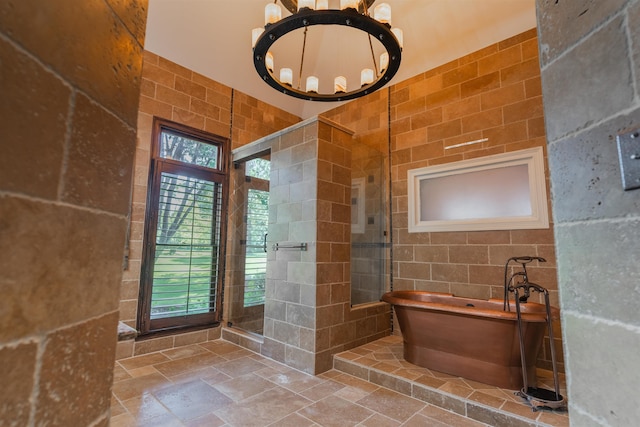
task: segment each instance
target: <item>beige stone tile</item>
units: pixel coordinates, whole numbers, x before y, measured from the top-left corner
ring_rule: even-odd
[[[417,414],[412,417],[406,422],[401,425],[404,427],[420,427],[424,426],[437,427],[445,427],[448,425],[438,421],[428,418],[420,414]]]
[[[75,105],[72,129],[62,193],[63,201],[124,215],[128,214],[129,210],[133,164],[136,140],[135,131],[122,123],[105,110],[94,104],[85,96],[77,95]],[[104,131],[96,131],[96,123],[101,123]]]
[[[298,413],[324,426],[334,426],[338,427],[345,426],[354,426],[369,417],[374,412],[363,407],[336,396],[330,396],[302,409]]]
[[[158,364],[164,362],[171,360],[162,353],[147,354],[149,355],[138,356],[128,359],[119,360],[117,363],[127,370],[131,370],[139,368],[146,366]]]
[[[394,427],[402,425],[397,421],[387,417],[379,413],[375,413],[365,420],[359,424],[359,426],[368,427]]]
[[[173,360],[193,356],[199,354],[206,353],[207,351],[206,349],[198,345],[189,345],[187,346],[179,347],[172,349],[162,351],[162,354]]]
[[[3,385],[0,389],[0,401],[4,403],[0,407],[0,420],[11,420],[17,425],[28,425],[29,421],[30,405],[29,400],[32,392],[33,384],[33,373],[35,369],[38,344],[34,343],[28,343],[10,347],[0,348],[0,375]]]
[[[193,370],[189,371],[170,377],[169,380],[173,383],[181,383],[190,382],[194,380],[200,379],[206,382],[211,385],[231,379],[231,377],[221,372],[213,367],[206,367]]]
[[[496,408],[500,408],[504,404],[506,400],[480,391],[475,391],[469,395],[467,399],[489,406]]]
[[[153,418],[163,415],[167,415],[169,412],[157,399],[150,394],[146,393],[142,395],[123,401],[122,404],[126,409],[138,422],[145,422]]]
[[[297,411],[311,403],[310,401],[300,396],[281,387],[276,387],[237,403],[229,405],[220,410],[215,411],[215,414],[230,425],[245,426],[254,426],[258,427],[270,424],[273,420],[277,420]]]
[[[167,378],[157,372],[146,376],[124,380],[114,384],[113,387],[113,393],[118,399],[122,401],[143,395],[144,393],[148,393],[166,386],[169,382]]]
[[[225,360],[220,356],[209,353],[203,353],[192,356],[161,363],[153,365],[155,368],[165,376],[170,377],[182,374],[204,368],[223,362]]]
[[[66,132],[66,119],[69,103],[70,89],[59,79],[3,40],[0,44],[0,55],[13,66],[6,69],[0,82],[0,91],[6,99],[12,101],[0,103],[0,113],[3,117],[2,124],[4,136],[12,144],[6,144],[6,150],[0,161],[0,180],[3,190],[16,192],[49,199],[56,199],[63,153],[64,136]]]
[[[138,368],[127,371],[129,375],[129,376],[134,378],[152,374],[154,373],[158,373],[154,366],[145,366]]]
[[[111,417],[110,422],[110,427],[136,427],[137,425],[136,421],[134,417],[127,413],[122,413]]]
[[[444,425],[455,427],[482,427],[483,424],[465,417],[432,405],[427,405],[419,414],[429,418],[430,423],[433,420],[440,422]]]
[[[449,379],[446,383],[439,387],[439,390],[458,396],[463,397],[467,397],[474,391],[465,385],[461,384],[461,381],[455,381],[455,379]]]
[[[252,373],[250,373],[223,382],[219,382],[213,385],[217,390],[222,392],[236,402],[250,397],[272,388],[276,387],[276,384]]]
[[[188,420],[200,417],[220,409],[227,407],[233,403],[231,399],[213,387],[200,380],[196,380],[190,382],[177,384],[166,387],[158,391],[154,392],[155,397],[176,416],[182,420]]]
[[[325,382],[323,379],[295,370],[291,370],[286,372],[277,374],[267,379],[283,387],[295,392],[300,392]]]
[[[111,405],[111,386],[113,371],[116,339],[115,334],[119,313],[114,313],[91,320],[79,325],[57,331],[48,336],[47,345],[41,357],[38,402],[35,413],[35,423],[41,425],[48,423],[55,425],[88,425],[102,416],[105,410]],[[66,410],[60,411],[60,401],[64,401]]]
[[[0,244],[3,296],[0,302],[0,324],[12,326],[0,328],[0,341],[11,341],[25,336],[36,335],[116,310],[118,305],[121,262],[105,262],[122,258],[123,238],[126,228],[126,220],[109,215],[102,215],[70,207],[37,202],[33,199],[22,199],[5,196],[0,198],[0,216],[3,220],[2,238]],[[104,343],[115,352],[117,319],[110,332],[105,332]],[[100,292],[87,292],[88,283]],[[40,248],[46,247],[46,257]],[[82,300],[82,304],[69,302]]]
[[[316,426],[317,424],[307,418],[297,414],[298,413],[293,413],[269,425],[269,426],[280,427],[299,427]]]
[[[186,427],[219,427],[224,426],[225,422],[214,414],[210,413],[190,420],[183,421],[183,425]]]
[[[265,365],[259,362],[248,357],[240,357],[232,360],[216,364],[216,368],[222,372],[232,377],[237,377],[260,370],[265,368]]]
[[[111,401],[110,412],[111,418],[118,416],[118,415],[126,413],[126,409],[125,408],[115,397],[116,396],[112,396]]]
[[[329,380],[300,392],[298,393],[300,394],[308,399],[313,401],[317,401],[337,392],[345,387],[345,385],[337,382]]]
[[[417,412],[424,408],[424,402],[405,396],[401,394],[384,388],[380,388],[372,393],[356,402],[357,403],[370,409],[384,414],[392,419],[403,422],[407,420]]]
[[[200,346],[212,352],[220,355],[224,355],[228,353],[236,352],[242,350],[242,348],[234,344],[225,341],[219,340],[214,340],[216,341],[211,341],[204,343],[197,344]]]

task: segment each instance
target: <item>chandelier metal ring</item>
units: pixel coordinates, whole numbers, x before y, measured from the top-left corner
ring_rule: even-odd
[[[277,90],[287,95],[306,100],[330,102],[350,100],[372,93],[388,83],[398,70],[400,65],[402,50],[400,45],[389,25],[383,24],[369,16],[358,13],[356,9],[332,10],[315,10],[303,9],[298,12],[282,19],[275,23],[266,25],[263,34],[256,40],[253,58],[255,68],[261,78],[268,84]],[[266,56],[271,46],[282,37],[295,30],[314,25],[338,25],[350,27],[366,32],[376,39],[384,46],[389,57],[389,62],[387,68],[372,83],[351,91],[331,94],[325,94],[306,92],[280,82],[267,67]]]

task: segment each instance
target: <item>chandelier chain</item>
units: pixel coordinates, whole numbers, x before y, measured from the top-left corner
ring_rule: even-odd
[[[298,85],[298,89],[300,89],[301,82],[302,78],[303,66],[306,47],[306,43],[308,27],[305,27],[304,33],[302,50],[300,66],[299,72]]]

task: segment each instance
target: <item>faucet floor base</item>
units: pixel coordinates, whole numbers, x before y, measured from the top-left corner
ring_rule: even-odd
[[[528,387],[526,390],[524,388],[514,394],[524,399],[531,405],[533,413],[539,410],[544,408],[557,409],[566,409],[566,403],[563,396],[554,392],[554,391],[543,388]]]

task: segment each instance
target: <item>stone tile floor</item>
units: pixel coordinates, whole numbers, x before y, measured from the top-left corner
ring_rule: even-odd
[[[338,370],[407,395],[466,416],[472,419],[494,426],[524,427],[543,426],[570,426],[567,411],[545,409],[533,412],[528,404],[511,390],[504,389],[419,367],[403,360],[403,351],[402,338],[398,336],[389,336],[334,356],[334,368]],[[554,387],[552,371],[537,369],[538,385],[553,391]],[[565,375],[559,374],[560,394],[566,397]]]
[[[394,390],[334,369],[318,376],[308,375],[226,341],[217,340],[120,360],[115,365],[111,417],[111,427],[132,426],[209,426],[342,426],[484,426],[497,424],[474,421],[457,413],[415,398]],[[378,368],[392,369],[398,375],[411,377],[405,367],[397,366],[388,354],[397,354],[398,338],[388,337],[341,354],[352,359],[342,359],[353,363],[361,358],[368,359],[367,368],[377,372]],[[440,386],[453,396],[462,397],[462,389],[470,389],[465,398],[490,406],[498,405],[498,400],[504,401],[501,406],[517,404],[516,399],[486,386],[432,373],[437,378],[445,382]],[[568,417],[549,413],[559,424],[530,424],[568,426]],[[385,358],[383,366],[376,366],[377,357]],[[507,419],[509,427],[519,425]],[[420,381],[418,376],[410,381]]]

